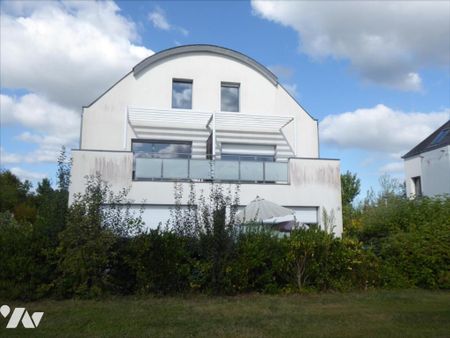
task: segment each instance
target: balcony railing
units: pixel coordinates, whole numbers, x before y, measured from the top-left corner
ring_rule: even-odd
[[[177,180],[200,181],[210,181],[248,183],[277,183],[284,184],[288,183],[288,162],[275,162],[227,160],[188,159],[172,158],[135,158],[134,180],[141,180],[166,181]]]

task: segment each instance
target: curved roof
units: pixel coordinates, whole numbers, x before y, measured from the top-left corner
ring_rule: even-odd
[[[207,53],[224,56],[238,61],[245,64],[258,72],[270,81],[274,85],[278,85],[278,79],[270,70],[255,60],[239,52],[226,48],[214,45],[200,44],[193,45],[185,45],[164,50],[146,58],[134,67],[133,70],[134,75],[138,75],[146,69],[146,68],[159,61],[171,57],[186,54]]]

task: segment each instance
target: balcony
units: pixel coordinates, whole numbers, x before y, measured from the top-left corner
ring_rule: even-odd
[[[289,162],[274,162],[256,161],[224,160],[190,159],[170,158],[135,158],[134,176],[133,179],[137,181],[176,181],[207,181],[249,183],[268,183],[287,184],[289,176],[288,174]]]

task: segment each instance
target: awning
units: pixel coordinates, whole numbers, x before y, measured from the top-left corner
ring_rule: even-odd
[[[195,129],[206,129],[212,117],[212,113],[208,112],[202,112],[182,110],[162,110],[154,109],[136,108],[128,107],[128,120],[131,126],[148,127],[182,128]]]
[[[259,132],[267,132],[278,133],[285,126],[295,119],[291,116],[258,115],[252,114],[233,113],[227,112],[221,112],[219,113],[215,113],[215,126],[217,131],[226,130],[237,130]]]

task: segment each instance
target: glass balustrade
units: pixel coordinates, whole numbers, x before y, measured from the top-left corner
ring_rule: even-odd
[[[258,183],[288,183],[288,170],[289,162],[267,162],[245,161],[219,160],[185,159],[157,158],[135,158],[135,163],[134,180],[153,180],[157,181],[172,180],[217,181],[221,182]]]

